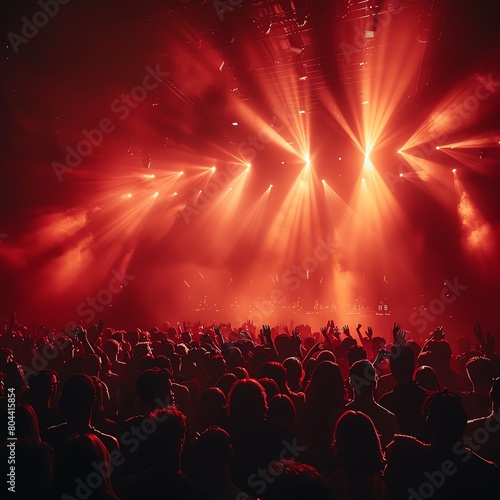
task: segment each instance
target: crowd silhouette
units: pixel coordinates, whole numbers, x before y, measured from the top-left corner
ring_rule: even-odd
[[[15,394],[15,496],[28,499],[85,499],[260,500],[347,499],[357,500],[500,499],[500,362],[493,336],[484,333],[477,323],[468,335],[451,342],[441,326],[424,339],[419,339],[396,324],[389,332],[361,331],[362,325],[356,327],[356,335],[330,321],[317,333],[304,326],[257,327],[250,321],[241,325],[163,324],[159,329],[118,331],[101,322],[86,329],[80,327],[59,334],[44,327],[33,332],[13,319],[0,337],[0,395],[4,403],[2,437],[6,454],[2,463],[8,469],[7,399]]]

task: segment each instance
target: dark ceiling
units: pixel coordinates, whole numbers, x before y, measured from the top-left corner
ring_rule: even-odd
[[[458,0],[425,0],[251,1],[247,0],[183,1],[81,1],[74,0],[58,7],[59,11],[36,36],[19,45],[15,54],[11,42],[3,45],[3,96],[11,131],[7,138],[10,145],[23,143],[25,133],[42,133],[45,143],[54,145],[54,130],[64,128],[69,136],[72,128],[77,132],[103,114],[118,92],[131,88],[143,74],[146,66],[160,64],[169,74],[163,86],[147,99],[152,106],[139,112],[152,126],[141,134],[126,132],[135,126],[125,122],[120,133],[133,135],[140,148],[146,142],[158,147],[169,144],[165,137],[177,143],[200,144],[200,134],[216,135],[232,133],[227,127],[237,118],[229,105],[234,96],[271,119],[273,111],[269,103],[276,100],[290,113],[322,111],[322,91],[327,89],[341,101],[345,93],[358,94],[360,103],[366,100],[361,90],[368,70],[384,63],[373,56],[382,39],[389,53],[398,46],[398,31],[389,39],[378,36],[388,22],[414,32],[414,44],[408,56],[420,58],[420,70],[408,89],[407,110],[417,103],[420,108],[477,64],[481,53],[499,41],[495,24],[500,12],[497,2]],[[4,34],[21,33],[23,15],[30,19],[40,8],[36,2],[11,2],[4,2]],[[290,85],[290,75],[297,76],[297,85]],[[199,138],[192,140],[193,131]]]

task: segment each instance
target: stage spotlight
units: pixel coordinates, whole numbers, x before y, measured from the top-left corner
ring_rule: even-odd
[[[435,149],[437,150],[440,150],[440,147],[438,146],[437,145]]]
[[[270,184],[269,188],[270,190],[273,186],[273,184]]]
[[[175,192],[174,191],[173,196],[177,196],[178,194],[179,193]]]
[[[324,184],[325,182],[324,178],[321,182]]]
[[[184,172],[182,171],[178,173],[181,175],[184,175]]]
[[[246,163],[246,165],[249,169],[251,166],[251,164],[250,163]]]
[[[154,196],[155,198],[158,197],[159,193],[157,192],[155,192]]]
[[[362,177],[361,182],[364,183],[366,182],[364,177],[363,179]]]
[[[132,196],[131,192],[130,194],[129,192],[127,195],[128,198],[131,198]]]
[[[213,173],[216,169],[216,167],[214,166],[213,167],[212,165],[211,170]]]
[[[340,157],[337,159],[340,161],[343,159]]]
[[[402,150],[400,149],[397,151],[399,155],[400,153],[401,155]]]
[[[457,171],[457,169],[455,168],[451,171],[454,173],[458,172]]]
[[[403,173],[400,173],[399,176],[402,177],[403,177]]]
[[[232,121],[232,126],[238,126],[239,125],[238,122],[234,121],[233,123]]]
[[[300,111],[299,109],[299,114],[303,115],[304,113],[305,115],[305,110],[301,109]]]

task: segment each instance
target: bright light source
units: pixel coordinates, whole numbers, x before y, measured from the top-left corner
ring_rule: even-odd
[[[280,163],[283,165],[286,163],[283,161]]]
[[[269,188],[270,190],[273,186],[274,185],[270,184]]]
[[[340,157],[337,159],[340,161],[343,159]]]
[[[440,147],[438,146],[436,146],[436,150],[440,150]]]
[[[199,191],[199,194],[203,193],[202,192],[201,188]]]
[[[178,193],[176,192],[174,192],[173,196],[177,196]]]
[[[232,187],[229,187],[228,190],[228,192],[232,190]]]
[[[401,155],[402,150],[400,149],[397,151],[399,155],[400,153]]]
[[[213,173],[216,169],[216,167],[214,166],[213,167],[212,165],[211,170]]]
[[[182,171],[181,170],[180,175],[183,175],[185,173]]]
[[[361,179],[362,183],[365,183],[365,178],[363,178]]]
[[[249,169],[251,166],[251,164],[250,163],[246,163],[246,165]]]
[[[403,177],[403,173],[400,173],[399,176],[402,177]]]
[[[299,114],[305,114],[305,110],[301,109],[300,111],[299,109]]]
[[[238,122],[234,121],[232,122],[232,126],[238,126],[239,125]]]
[[[366,105],[370,103],[369,102],[368,100],[366,101],[361,102],[362,105]]]
[[[129,192],[127,195],[128,198],[131,198],[132,196],[131,192],[130,194]]]
[[[325,182],[324,178],[321,182],[324,184]]]
[[[158,192],[155,192],[154,196],[155,198],[160,194]]]
[[[456,173],[457,169],[455,168],[451,171],[454,173]]]

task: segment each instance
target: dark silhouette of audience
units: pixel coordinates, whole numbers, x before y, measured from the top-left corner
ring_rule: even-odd
[[[494,464],[485,460],[475,453],[471,447],[463,444],[463,433],[467,423],[467,416],[459,396],[444,390],[429,395],[424,404],[423,410],[431,436],[431,444],[425,444],[410,436],[397,436],[387,451],[387,466],[384,475],[390,498],[436,498],[440,499],[467,498],[493,499],[498,497],[500,490],[500,472]]]
[[[335,456],[336,468],[330,477],[334,498],[348,498],[352,500],[377,499],[387,499],[387,491],[382,476],[384,465],[384,459],[378,435],[371,419],[365,413],[348,410],[339,419],[334,431],[333,445]]]
[[[394,324],[392,344],[369,328],[364,337],[357,326],[359,340],[352,337],[347,325],[340,329],[331,320],[319,333],[304,325],[288,328],[263,326],[260,334],[251,321],[240,326],[163,323],[160,328],[120,330],[99,324],[58,334],[44,327],[31,336],[29,329],[14,322],[0,338],[0,399],[2,406],[3,473],[8,473],[7,399],[10,391],[15,390],[17,495],[21,498],[133,499],[144,498],[227,500],[347,500],[500,498],[500,358],[496,355],[493,335],[484,336],[478,323],[474,328],[477,346],[463,334],[453,351],[441,327],[420,340]]]

